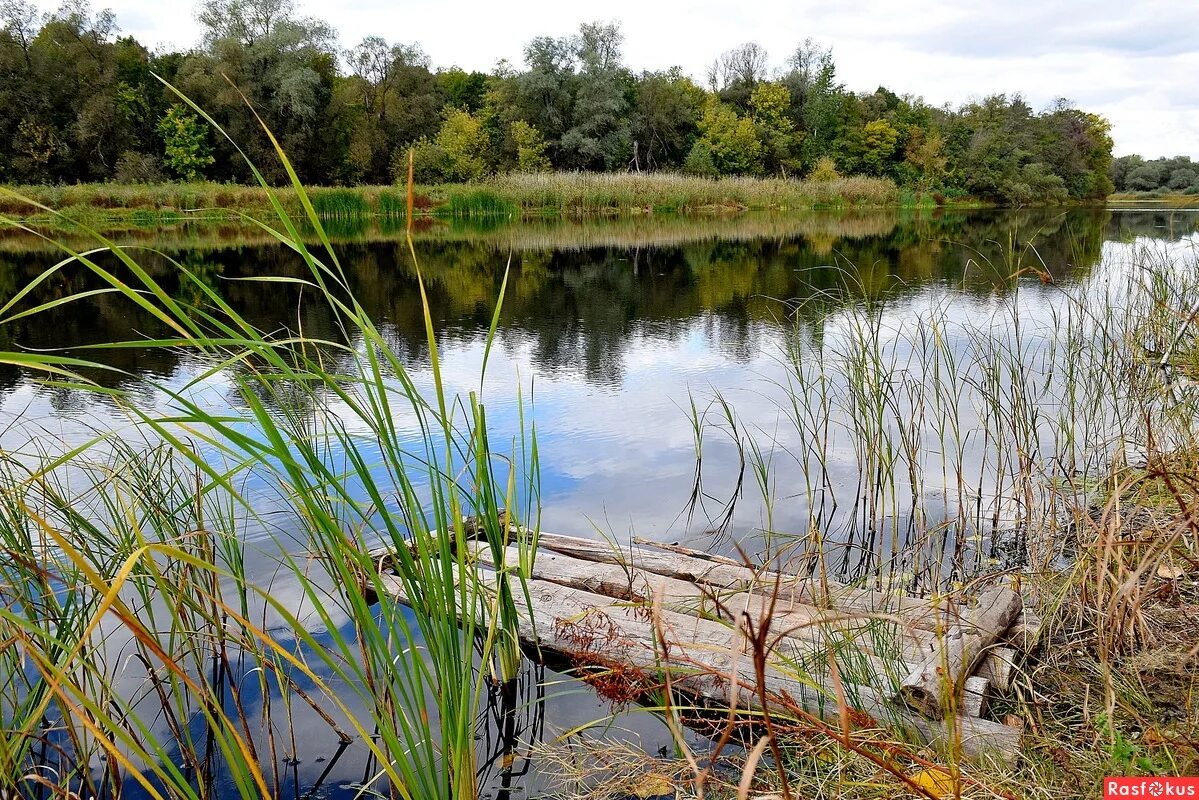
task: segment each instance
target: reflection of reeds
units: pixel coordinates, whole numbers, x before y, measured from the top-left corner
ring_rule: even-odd
[[[897,212],[885,209],[795,213],[784,215],[767,212],[724,215],[650,215],[571,219],[545,219],[509,220],[499,217],[470,220],[469,205],[476,200],[463,199],[462,221],[434,221],[413,231],[414,241],[455,241],[485,243],[501,249],[550,249],[571,250],[599,246],[672,246],[691,242],[805,236],[838,239],[850,239],[888,235],[897,225]],[[107,234],[126,244],[139,244],[173,252],[278,243],[259,227],[230,221],[184,220],[172,224],[105,228]],[[332,242],[403,241],[403,226],[351,215],[342,216],[327,214],[324,225]],[[54,244],[22,230],[0,228],[0,253],[52,252]],[[86,247],[86,236],[70,230],[54,231],[53,240]],[[309,243],[319,241],[311,231],[302,226],[298,232]]]

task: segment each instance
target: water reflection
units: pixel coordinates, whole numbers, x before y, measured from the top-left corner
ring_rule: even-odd
[[[834,214],[674,220],[656,218],[504,225],[485,230],[440,224],[421,231],[416,246],[441,342],[444,378],[451,392],[475,390],[484,356],[484,339],[505,270],[512,270],[484,395],[497,440],[518,429],[515,387],[532,385],[540,448],[544,529],[573,533],[602,529],[668,539],[695,537],[727,521],[744,542],[767,531],[805,531],[815,518],[842,544],[840,571],[869,575],[875,550],[854,537],[880,533],[869,499],[835,508],[834,497],[862,483],[863,457],[854,447],[855,413],[830,414],[813,425],[844,426],[829,448],[822,486],[805,485],[804,437],[791,430],[776,397],[780,386],[802,374],[809,361],[788,362],[791,333],[801,328],[809,354],[835,352],[864,300],[889,296],[889,325],[943,307],[950,322],[1003,322],[1008,301],[1044,326],[1061,303],[1058,288],[1101,278],[1113,251],[1134,240],[1180,241],[1199,232],[1199,214],[1171,211],[1121,212],[1057,211]],[[308,277],[294,253],[233,228],[185,228],[177,232],[133,231],[128,239],[163,252],[142,251],[138,257],[179,301],[195,303],[201,298],[180,288],[172,258],[183,264],[262,331],[299,330],[315,338],[337,338],[332,318],[294,285],[237,280],[262,275]],[[101,384],[130,391],[133,403],[146,411],[165,408],[164,386],[178,388],[197,380],[206,368],[193,352],[129,348],[93,351],[88,345],[162,334],[153,317],[108,293],[0,326],[0,348],[55,348],[96,359],[109,369],[88,375]],[[495,690],[479,761],[480,775],[499,795],[537,785],[528,772],[528,742],[604,718],[610,709],[579,685],[526,663],[522,687]],[[337,251],[354,292],[425,390],[431,385],[416,273],[405,243],[352,225],[339,233]],[[42,386],[16,370],[0,371],[0,446],[17,449],[33,435],[44,450],[67,445],[124,421],[103,399],[67,388]],[[290,710],[282,785],[290,793],[322,786],[326,797],[350,796],[374,771],[361,743],[343,747],[316,713],[297,702]],[[743,443],[727,434],[725,398],[733,415],[777,442],[776,505],[768,513],[748,499],[731,515],[728,499],[746,495]],[[292,609],[303,605],[302,592],[272,579],[279,548],[292,549],[292,525],[246,531],[249,573]],[[24,239],[0,237],[0,282],[9,297],[59,258]],[[912,484],[892,519],[913,525],[912,509],[963,504],[959,486]],[[31,307],[99,287],[79,269],[55,273],[24,300]],[[207,375],[190,389],[212,407],[239,403],[229,372]],[[635,713],[617,722],[656,749],[670,738],[657,720]],[[921,383],[909,342],[886,343],[901,380]],[[277,688],[242,699],[270,736],[269,703]],[[1018,265],[1039,264],[1049,282],[1025,284],[1017,297],[1011,295]],[[964,454],[956,466],[973,476],[997,465]],[[696,435],[702,435],[706,468],[696,481]],[[133,693],[146,674],[130,662],[126,684]],[[287,504],[257,486],[264,509]],[[963,430],[979,427],[978,410],[957,421]],[[946,531],[944,547],[952,552],[964,546]],[[959,353],[973,343],[953,340],[945,352]],[[919,418],[913,432],[936,423]]]
[[[505,268],[511,263],[512,280],[501,323],[502,343],[532,343],[533,367],[540,373],[574,372],[597,386],[619,386],[630,341],[646,335],[664,343],[681,341],[701,317],[726,358],[744,362],[757,350],[752,322],[773,320],[781,312],[777,300],[809,297],[849,280],[862,295],[888,291],[916,292],[929,283],[952,285],[967,293],[984,295],[1005,284],[1008,250],[1031,242],[1055,279],[1083,275],[1099,258],[1103,241],[1111,235],[1161,234],[1164,224],[1181,236],[1188,223],[1170,221],[1166,212],[1113,216],[1097,209],[1065,212],[948,212],[901,215],[893,213],[695,220],[632,219],[606,223],[551,223],[508,225],[496,231],[429,230],[418,241],[417,249],[438,326],[447,341],[466,340],[486,329]],[[287,248],[263,243],[261,234],[239,242],[237,230],[218,228],[210,232],[182,230],[178,239],[144,243],[167,255],[141,250],[137,257],[177,300],[195,302],[195,289],[181,290],[171,258],[177,259],[262,330],[301,329],[318,338],[333,335],[331,320],[295,287],[236,280],[264,274],[306,278],[305,268]],[[405,244],[394,239],[340,241],[337,250],[357,297],[415,363],[424,357],[424,333],[414,269]],[[73,348],[162,332],[148,314],[107,293],[4,327],[0,347]],[[0,238],[0,274],[10,295],[59,258],[44,245],[12,236]],[[99,356],[118,373],[88,377],[120,386],[140,376],[168,376],[180,369],[181,353],[124,349]],[[44,303],[99,286],[80,270],[65,270],[41,286],[28,300]],[[0,389],[12,389],[20,379],[11,369],[0,378]]]

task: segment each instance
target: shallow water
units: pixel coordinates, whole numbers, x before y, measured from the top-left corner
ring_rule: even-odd
[[[910,337],[894,333],[936,311],[952,326],[993,324],[1004,342],[1016,308],[1030,361],[1041,357],[1068,290],[1090,291],[1123,267],[1136,247],[1193,247],[1199,239],[1199,211],[1029,211],[772,215],[689,219],[648,217],[605,221],[431,225],[417,232],[415,250],[429,291],[447,388],[454,393],[477,389],[486,336],[505,269],[512,271],[483,390],[493,440],[504,440],[518,429],[517,388],[532,405],[539,437],[543,530],[583,535],[640,536],[730,550],[734,540],[754,550],[817,524],[839,543],[832,561],[847,576],[878,575],[882,566],[914,579],[926,562],[894,559],[917,518],[973,519],[972,566],[992,564],[978,531],[1003,527],[1010,498],[984,447],[967,436],[954,468],[972,477],[967,488],[932,464],[932,444],[917,443],[922,479],[887,497],[861,500],[862,457],[852,444],[853,412],[837,417],[819,481],[812,482],[804,432],[789,422],[783,388],[807,367],[791,358],[794,335],[834,353],[866,303],[887,297],[880,334],[894,373],[919,384],[928,368]],[[134,230],[115,237],[148,248],[138,256],[168,288],[176,286],[165,254],[204,274],[227,302],[264,330],[301,329],[310,337],[335,337],[329,317],[291,286],[236,280],[265,274],[301,277],[305,268],[291,252],[245,230],[198,226],[167,230]],[[98,360],[117,371],[89,375],[103,384],[126,388],[141,408],[166,410],[163,388],[189,385],[204,368],[191,353],[156,350],[87,350],[88,345],[156,334],[154,321],[103,295],[0,328],[0,348],[53,348]],[[416,271],[400,234],[358,224],[333,226],[336,250],[360,301],[406,357],[418,386],[431,387]],[[0,448],[58,450],[125,421],[110,402],[89,393],[41,386],[18,370],[0,371]],[[287,731],[296,743],[286,763],[284,789],[347,797],[371,769],[360,746],[339,753],[332,733],[299,705]],[[573,680],[555,678],[535,713],[522,702],[522,741],[553,735],[608,716],[609,705]],[[61,257],[29,237],[0,236],[0,295],[9,296]],[[290,548],[287,524],[247,529],[251,579],[271,580],[279,547]],[[651,715],[632,712],[617,717],[610,732],[656,752],[670,743],[664,726]],[[486,781],[490,791],[537,789],[536,768],[519,758],[503,778],[500,758]],[[45,302],[93,287],[81,273],[67,271],[37,289],[28,302]],[[239,402],[226,375],[201,379],[192,389],[211,408]],[[768,443],[769,486],[761,492],[745,459],[748,437]],[[986,410],[971,406],[957,423],[966,431],[979,428]],[[942,552],[963,550],[950,538],[967,536],[960,523],[941,538]],[[697,473],[694,407],[703,433],[703,467]],[[963,353],[972,341],[950,341],[944,352]],[[892,415],[901,420],[918,412],[905,407]],[[286,598],[289,586],[274,583],[271,590]],[[732,424],[718,398],[735,411]],[[275,501],[262,486],[264,505]]]

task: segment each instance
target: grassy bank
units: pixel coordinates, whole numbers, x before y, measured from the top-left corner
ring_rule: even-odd
[[[1109,196],[1108,204],[1117,207],[1126,205],[1133,206],[1158,206],[1170,208],[1199,208],[1199,194],[1191,194],[1154,191],[1156,192],[1141,192],[1119,193]]]
[[[934,206],[933,197],[899,189],[891,180],[853,177],[823,182],[777,179],[737,178],[711,179],[664,173],[549,173],[504,175],[471,184],[447,184],[416,187],[415,213],[424,216],[470,217],[561,216],[687,212],[729,213],[752,209],[789,211],[798,209],[918,207]],[[19,219],[50,219],[48,213],[14,197],[19,195],[80,221],[120,218],[143,224],[177,221],[187,215],[226,219],[241,213],[265,219],[274,214],[264,188],[213,183],[137,185],[111,183],[62,186],[20,186],[0,191],[0,214]],[[316,187],[307,190],[316,214],[324,220],[370,217],[403,218],[406,214],[406,198],[403,188],[384,186]],[[289,214],[303,216],[299,197],[292,188],[278,188],[276,197]]]

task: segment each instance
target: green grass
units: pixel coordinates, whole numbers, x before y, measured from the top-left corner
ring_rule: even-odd
[[[313,207],[318,217],[323,219],[338,218],[361,218],[373,213],[364,193],[353,189],[330,189],[330,190],[313,194],[311,198]]]
[[[918,207],[930,204],[929,198],[899,189],[891,180],[853,176],[823,183],[776,178],[738,178],[708,179],[672,173],[586,173],[504,174],[472,184],[450,184],[420,187],[417,196],[417,213],[459,217],[624,214],[655,212],[734,212],[749,209],[796,210],[800,209]],[[303,202],[293,187],[263,187],[211,183],[142,185],[108,183],[65,186],[16,186],[0,199],[0,213],[14,218],[51,220],[47,207],[78,221],[94,223],[116,218],[137,218],[144,224],[173,221],[183,214],[230,220],[244,213],[263,220],[273,215],[272,196],[293,216],[304,218]],[[305,192],[320,219],[359,217],[405,217],[407,200],[403,191],[383,186],[348,187],[308,187]]]
[[[306,264],[308,293],[335,319],[342,336],[324,341],[259,332],[186,266],[175,263],[195,304],[177,302],[123,249],[96,233],[93,244],[121,262],[117,269],[64,247],[64,260],[37,280],[80,269],[101,278],[112,301],[141,306],[170,332],[160,340],[106,345],[189,349],[232,380],[239,409],[204,407],[183,387],[156,386],[171,402],[168,416],[143,411],[133,399],[86,381],[87,359],[10,351],[0,362],[40,372],[48,384],[103,392],[129,418],[133,430],[104,435],[67,453],[6,454],[0,466],[0,681],[1,693],[0,784],[24,794],[78,792],[86,796],[120,796],[122,786],[141,785],[153,798],[215,798],[220,771],[236,797],[278,796],[281,742],[255,740],[239,682],[257,682],[264,694],[277,684],[285,710],[301,704],[323,708],[330,730],[371,750],[375,766],[365,790],[406,798],[475,798],[478,718],[487,680],[512,681],[520,655],[513,633],[520,593],[488,591],[466,559],[464,513],[481,519],[479,534],[499,553],[511,537],[499,509],[534,531],[518,537],[525,560],[534,557],[538,512],[536,437],[531,425],[498,449],[489,439],[484,398],[451,396],[444,388],[429,305],[423,305],[434,386],[419,392],[402,357],[354,298],[312,201],[296,179],[289,198],[264,185],[261,194],[278,204],[273,230]],[[281,547],[273,583],[257,585],[245,574],[244,532],[281,514],[293,526],[305,557]],[[130,693],[116,684],[110,643],[124,643],[121,659],[145,666],[144,691]],[[286,501],[265,521],[242,488],[252,472]],[[393,597],[368,552],[378,543],[388,546],[410,610]],[[310,250],[287,206],[297,202],[322,246]],[[22,306],[22,292],[0,307],[0,325],[41,310]],[[271,593],[275,581],[293,586],[307,615]],[[85,296],[66,296],[40,308],[87,302]],[[53,772],[40,772],[47,749],[58,754]],[[348,696],[367,712],[349,713]]]

